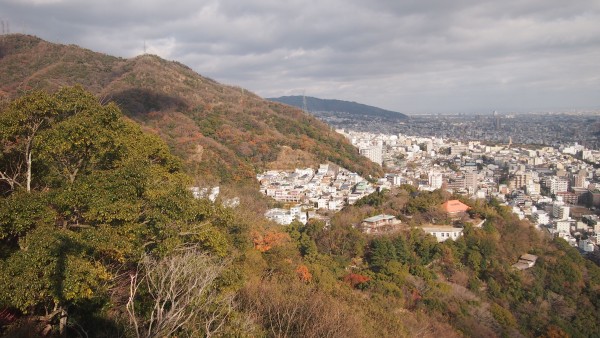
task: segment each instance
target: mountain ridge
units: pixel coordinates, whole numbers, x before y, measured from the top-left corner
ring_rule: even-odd
[[[328,112],[347,113],[352,115],[367,116],[401,119],[408,119],[407,115],[401,113],[380,108],[352,101],[347,101],[335,99],[323,99],[307,96],[283,96],[276,98],[267,98],[267,100],[286,104],[303,109],[304,99],[306,99],[306,104],[308,112]]]
[[[0,97],[13,98],[31,90],[53,91],[63,86],[80,85],[105,101],[115,101],[127,116],[162,137],[174,152],[185,160],[187,170],[199,179],[226,182],[253,182],[255,173],[266,168],[293,169],[290,164],[278,160],[282,152],[298,154],[298,158],[312,159],[306,166],[329,161],[366,176],[383,174],[381,168],[360,155],[350,143],[324,123],[298,109],[266,100],[240,87],[224,85],[201,75],[181,63],[146,54],[127,59],[99,53],[73,45],[54,44],[29,35],[11,34],[0,38]]]

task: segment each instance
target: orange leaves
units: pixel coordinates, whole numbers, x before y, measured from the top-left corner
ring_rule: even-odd
[[[301,281],[307,283],[311,282],[312,278],[312,275],[308,269],[308,267],[302,264],[301,264],[297,267],[296,271],[297,275]]]
[[[290,239],[289,235],[286,233],[269,231],[263,235],[257,232],[253,232],[253,239],[254,247],[261,252],[265,252],[276,246],[281,245],[289,241]]]

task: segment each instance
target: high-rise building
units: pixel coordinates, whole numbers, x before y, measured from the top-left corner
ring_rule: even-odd
[[[492,120],[493,126],[495,130],[499,130],[501,126],[501,121],[497,111],[494,111],[492,115],[493,115]]]
[[[552,194],[555,194],[559,192],[564,192],[568,191],[568,183],[569,183],[567,179],[563,177],[552,177],[551,179],[547,181],[548,186]]]
[[[585,169],[581,169],[573,178],[573,187],[584,187],[586,178],[587,178],[587,172]]]
[[[526,172],[524,171],[518,170],[510,181],[509,184],[512,189],[520,189],[524,187],[527,183],[533,179],[533,178],[530,172]]]
[[[469,171],[465,173],[465,188],[470,192],[468,193],[473,193],[477,190],[479,181],[478,177],[478,173],[475,171]]]
[[[383,159],[383,150],[381,145],[372,145],[367,147],[361,148],[359,150],[360,154],[368,158],[373,162],[378,163],[376,164],[382,165]]]
[[[434,189],[439,189],[442,187],[443,183],[443,177],[442,173],[438,173],[433,171],[430,171],[428,177],[429,182],[429,186],[433,188]]]
[[[570,211],[570,207],[564,204],[565,203],[561,201],[557,201],[553,203],[552,210],[552,214],[554,218],[561,220],[567,220],[569,217]]]

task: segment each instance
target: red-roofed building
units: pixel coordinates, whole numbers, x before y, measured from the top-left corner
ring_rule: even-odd
[[[447,213],[450,218],[454,218],[463,216],[470,207],[463,203],[458,200],[450,200],[442,204],[442,209]]]

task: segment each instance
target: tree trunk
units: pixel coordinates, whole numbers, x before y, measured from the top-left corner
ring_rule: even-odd
[[[60,337],[66,337],[66,333],[67,321],[68,317],[67,312],[63,309],[61,309],[59,320],[59,333]]]
[[[32,152],[30,151],[28,151],[27,156],[27,161],[26,159],[27,165],[27,192],[29,193],[31,190],[31,183],[32,157]]]

